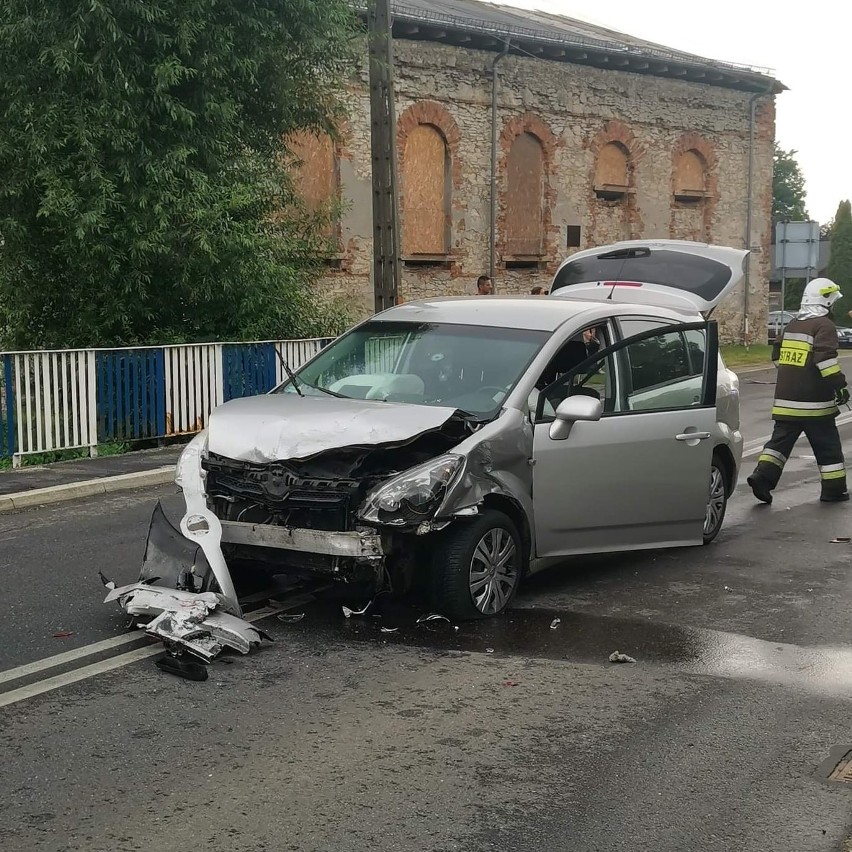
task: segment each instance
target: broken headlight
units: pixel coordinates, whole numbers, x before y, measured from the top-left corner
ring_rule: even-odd
[[[208,434],[206,429],[198,433],[183,450],[177,462],[175,480],[177,485],[183,488],[191,478],[200,481],[203,476],[201,465],[201,459],[207,455],[207,446]]]
[[[369,494],[359,514],[360,519],[366,522],[394,526],[406,526],[418,524],[432,516],[443,500],[449,487],[462,469],[464,459],[460,456],[447,454],[403,473],[378,487]]]

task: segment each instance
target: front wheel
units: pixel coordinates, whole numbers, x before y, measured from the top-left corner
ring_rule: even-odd
[[[472,521],[460,521],[444,532],[441,543],[434,552],[431,565],[432,601],[437,611],[454,620],[466,620],[479,619],[498,615],[505,610],[516,593],[522,574],[523,549],[516,526],[509,517],[499,511],[487,509]]]
[[[728,501],[728,478],[726,469],[719,456],[714,454],[711,466],[708,499],[705,516],[703,536],[703,543],[708,544],[716,538],[723,525]]]

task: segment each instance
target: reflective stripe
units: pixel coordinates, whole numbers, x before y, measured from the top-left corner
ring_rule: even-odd
[[[839,291],[839,286],[835,284],[833,285],[824,287],[819,290],[819,294],[822,296],[827,296],[831,294]]]
[[[839,373],[842,371],[838,363],[837,365],[822,369],[820,371],[822,377],[828,377]]]
[[[820,465],[818,469],[822,472],[845,471],[845,463],[836,463],[838,464]]]
[[[816,339],[811,335],[800,333],[784,332],[783,339],[785,341],[801,341],[812,345]]]
[[[772,416],[805,417],[827,417],[837,415],[839,412],[837,405],[830,408],[816,410],[810,409],[797,409],[774,406],[772,410]]]
[[[839,360],[836,358],[830,358],[816,364],[817,368],[821,371],[829,367],[834,366],[839,364]]]
[[[784,455],[779,452],[769,448],[763,448],[761,459],[764,455],[769,456],[778,461],[782,466],[786,463],[788,459]]]
[[[804,409],[822,409],[829,406],[833,406],[834,404],[833,400],[828,400],[817,402],[810,402],[798,401],[776,398],[773,405],[791,408]]]
[[[784,350],[784,349],[809,352],[813,349],[813,343],[802,342],[794,340],[788,340],[785,338],[782,342],[781,349]]]
[[[775,465],[782,469],[784,466],[784,462],[780,460],[773,455],[769,455],[768,452],[764,452],[764,453],[760,455],[758,459],[758,463],[770,463]]]
[[[823,472],[821,471],[820,475],[822,480],[831,480],[842,479],[846,477],[846,473],[845,468],[844,470],[828,472]]]

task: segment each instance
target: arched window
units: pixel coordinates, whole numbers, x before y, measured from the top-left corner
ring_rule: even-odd
[[[616,200],[626,196],[630,187],[629,152],[620,142],[609,142],[601,148],[596,166],[595,181],[595,191],[599,198],[607,200]]]
[[[407,136],[402,154],[402,186],[403,194],[402,217],[402,240],[404,253],[409,256],[439,256],[448,254],[450,245],[451,202],[451,182],[450,159],[446,141],[441,131],[433,125],[419,124]]]
[[[544,150],[541,142],[535,135],[524,131],[513,140],[507,159],[507,182],[505,202],[506,251],[507,261],[513,258],[518,260],[540,258],[544,253]]]
[[[697,150],[687,150],[678,157],[675,168],[675,180],[674,193],[677,200],[684,202],[698,202],[706,196],[707,186],[706,161]]]

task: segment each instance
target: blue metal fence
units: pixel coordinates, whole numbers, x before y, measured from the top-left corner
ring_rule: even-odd
[[[12,378],[12,357],[4,354],[0,363],[0,457],[9,457],[13,455],[15,445],[14,388]]]
[[[98,441],[103,442],[112,440],[127,441],[155,438],[166,435],[166,423],[165,400],[163,392],[165,370],[163,349],[143,349],[139,350],[108,351],[96,352]]]
[[[247,345],[227,344],[223,346],[223,401],[266,393],[277,385],[277,366],[279,362],[274,343],[267,342]]]

